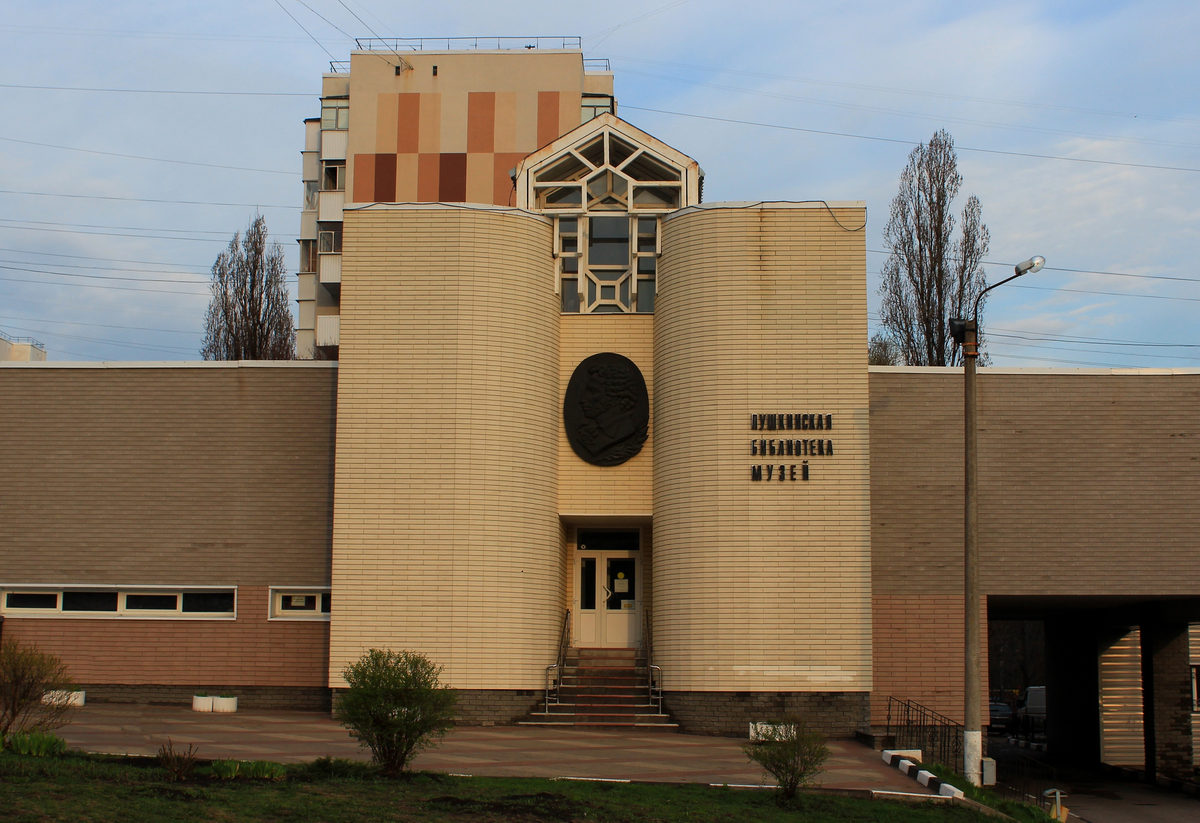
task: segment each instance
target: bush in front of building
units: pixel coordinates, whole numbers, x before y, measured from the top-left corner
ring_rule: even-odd
[[[12,734],[44,732],[67,725],[72,707],[69,701],[61,699],[46,699],[47,693],[61,695],[75,689],[64,662],[54,655],[40,651],[36,646],[23,644],[13,639],[0,644],[0,748],[4,747]]]
[[[160,746],[157,756],[158,763],[165,770],[169,781],[179,781],[186,780],[196,768],[199,750],[191,743],[186,750],[175,748],[172,740],[168,737],[167,743]]]
[[[808,729],[800,717],[785,717],[775,722],[758,724],[759,739],[743,745],[743,750],[749,758],[757,763],[776,780],[778,787],[777,799],[784,804],[793,802],[799,788],[811,784],[831,754],[822,735]]]
[[[343,674],[349,688],[339,696],[334,715],[363,746],[371,750],[373,759],[388,777],[404,773],[414,756],[420,751],[431,746],[453,726],[457,700],[456,692],[440,683],[441,668],[419,652],[371,649],[357,661],[344,667]]]

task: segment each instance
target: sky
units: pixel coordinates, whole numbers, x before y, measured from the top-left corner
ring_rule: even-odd
[[[1200,368],[1200,110],[1200,4],[1181,2],[770,2],[766,0],[610,0],[602,4],[457,0],[405,4],[366,0],[211,0],[207,3],[45,0],[11,7],[0,27],[0,97],[10,117],[0,132],[0,331],[45,342],[51,360],[199,360],[209,271],[218,252],[260,212],[285,251],[295,292],[304,118],[319,115],[320,78],[330,59],[347,60],[355,37],[403,37],[579,35],[587,57],[610,58],[620,116],[698,160],[706,173],[705,200],[865,200],[869,323],[877,331],[883,227],[910,151],[942,128],[953,135],[964,180],[956,209],[978,195],[991,237],[987,280],[1002,280],[1019,261],[1040,253],[1048,268],[991,292],[984,317],[994,366]]]

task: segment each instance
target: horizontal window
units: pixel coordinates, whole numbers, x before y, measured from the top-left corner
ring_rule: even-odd
[[[18,609],[57,610],[58,606],[58,593],[26,592],[10,592],[6,594],[5,604],[7,609]]]
[[[182,592],[182,612],[187,613],[233,613],[235,608],[235,597],[233,591],[215,591],[211,592]]]
[[[218,589],[156,590],[118,587],[98,589],[74,588],[53,589],[31,587],[27,589],[4,589],[0,601],[4,613],[9,615],[89,617],[148,618],[178,617],[218,619],[236,617],[236,589]]]
[[[271,619],[304,619],[329,620],[331,605],[331,595],[328,589],[318,589],[284,588],[280,587],[271,589]]]
[[[125,594],[125,609],[137,611],[167,611],[174,612],[178,610],[179,596],[174,594]]]
[[[114,591],[64,591],[62,597],[62,605],[63,611],[87,611],[114,612],[118,611],[118,593]]]

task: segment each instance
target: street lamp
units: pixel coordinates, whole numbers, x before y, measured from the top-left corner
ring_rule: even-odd
[[[982,750],[980,605],[978,535],[977,452],[976,361],[978,356],[977,335],[977,316],[980,302],[987,292],[1025,274],[1041,270],[1046,262],[1042,256],[1036,256],[1015,266],[1013,275],[986,288],[975,299],[970,319],[955,318],[950,320],[951,337],[962,346],[964,358],[964,436],[965,456],[964,501],[965,505],[964,598],[965,620],[964,665],[964,775],[972,785],[981,785]]]

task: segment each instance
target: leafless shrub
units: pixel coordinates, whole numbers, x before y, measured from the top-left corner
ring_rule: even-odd
[[[44,699],[48,693],[68,694],[74,687],[65,664],[56,656],[40,651],[35,645],[24,645],[14,639],[0,643],[0,748],[11,734],[42,732],[62,727],[70,721],[71,705],[67,699]]]
[[[186,779],[196,767],[198,750],[190,743],[187,750],[176,751],[169,737],[167,743],[160,747],[157,757],[160,764],[168,773],[168,780],[179,781]]]

